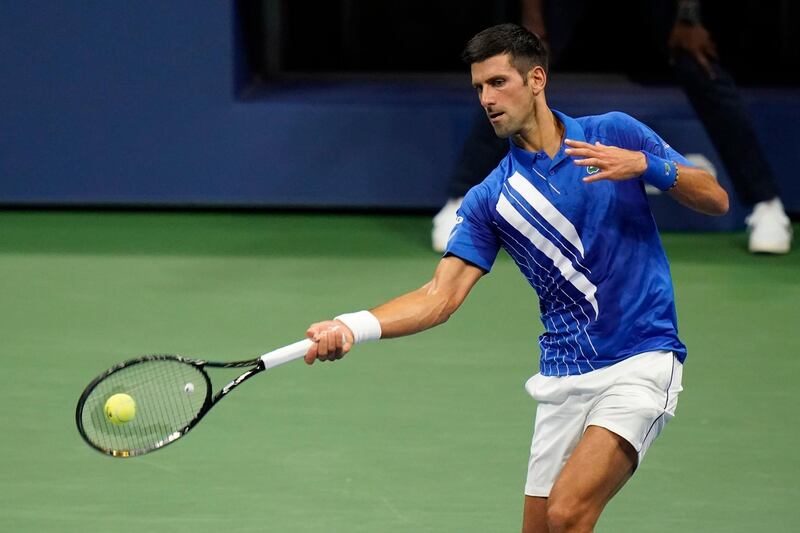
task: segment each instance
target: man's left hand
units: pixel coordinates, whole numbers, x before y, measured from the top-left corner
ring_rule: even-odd
[[[583,182],[590,183],[602,180],[610,180],[619,181],[640,177],[647,169],[647,161],[643,152],[624,149],[613,146],[607,146],[598,142],[594,144],[566,139],[565,143],[571,148],[566,149],[565,153],[573,158],[573,163],[579,166],[599,168],[599,172],[595,173],[583,178]]]

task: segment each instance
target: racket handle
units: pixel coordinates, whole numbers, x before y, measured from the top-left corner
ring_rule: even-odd
[[[300,358],[304,356],[313,343],[310,339],[305,339],[261,355],[260,359],[263,363],[266,370]]]

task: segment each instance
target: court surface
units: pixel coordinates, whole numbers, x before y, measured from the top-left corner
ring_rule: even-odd
[[[523,383],[537,368],[538,305],[534,294],[505,255],[448,324],[416,336],[359,346],[340,363],[307,366],[297,362],[257,376],[220,403],[190,435],[158,453],[129,460],[109,459],[85,446],[74,427],[74,408],[80,392],[92,377],[119,360],[147,353],[176,353],[220,360],[247,358],[301,338],[309,322],[375,305],[428,280],[438,258],[428,247],[430,218],[417,216],[183,213],[10,212],[0,213],[1,372],[0,531],[17,532],[454,532],[518,532],[525,470],[535,403],[524,394]],[[677,414],[632,480],[609,506],[597,532],[797,532],[800,514],[797,396],[800,368],[800,252],[784,257],[748,256],[743,232],[711,235],[669,234],[663,236],[675,279],[681,336],[690,349]]]

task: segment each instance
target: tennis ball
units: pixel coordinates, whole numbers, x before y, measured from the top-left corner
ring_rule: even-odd
[[[120,425],[130,421],[135,417],[136,411],[136,405],[132,397],[123,393],[119,393],[113,395],[107,399],[104,408],[104,412],[108,420],[115,425]]]
[[[190,394],[194,392],[194,387],[193,383],[189,382],[185,384],[184,391],[185,393]]]

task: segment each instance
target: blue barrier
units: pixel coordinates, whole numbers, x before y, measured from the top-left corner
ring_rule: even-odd
[[[466,134],[476,102],[465,76],[456,84],[434,80],[312,83],[269,86],[258,92],[247,90],[233,3],[205,0],[56,3],[40,0],[4,3],[0,7],[0,65],[7,76],[0,88],[0,128],[0,204],[72,205],[215,206],[321,208],[437,208],[445,199],[445,181]],[[569,79],[553,82],[550,104],[574,116],[622,109],[647,123],[681,151],[705,153],[717,166],[723,183],[726,175],[683,95],[676,88],[646,89],[627,82]],[[789,115],[800,116],[800,92],[787,89],[750,91],[746,95],[775,166],[790,210],[800,211],[800,186],[792,176],[800,164],[800,124],[785,119]],[[729,217],[699,226],[725,230],[742,225],[739,207]]]

